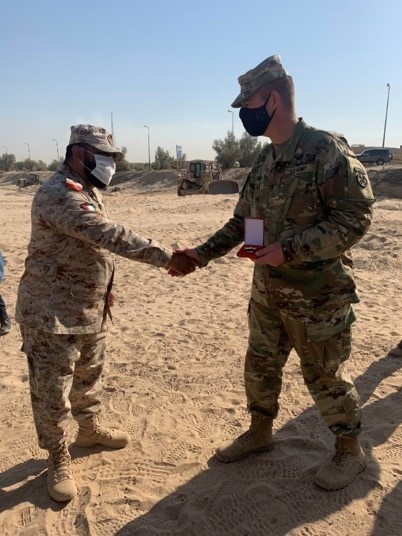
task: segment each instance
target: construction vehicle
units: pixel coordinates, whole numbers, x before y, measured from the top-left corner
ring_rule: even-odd
[[[22,178],[19,178],[17,182],[17,186],[20,188],[26,187],[28,186],[41,184],[41,181],[38,174],[29,173],[26,177]]]
[[[177,192],[179,196],[198,194],[227,194],[239,192],[239,186],[236,180],[227,180],[223,179],[221,166],[215,161],[197,160],[188,161],[178,160],[174,163],[174,167],[179,171],[178,185]]]

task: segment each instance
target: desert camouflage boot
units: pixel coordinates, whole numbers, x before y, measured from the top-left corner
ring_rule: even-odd
[[[123,448],[128,444],[130,437],[126,432],[117,429],[107,428],[100,425],[98,415],[93,415],[85,419],[79,421],[79,429],[75,443],[77,446],[84,447],[88,447],[96,445],[101,445],[108,448],[117,449]]]
[[[337,436],[336,440],[335,451],[333,458],[319,469],[315,478],[315,484],[324,489],[329,490],[336,490],[341,489],[349,485],[357,475],[365,469],[366,465],[365,456],[361,448],[358,438],[350,438]]]
[[[56,447],[49,450],[47,484],[49,494],[54,501],[63,502],[72,499],[77,493],[77,489],[72,475],[71,466],[71,458],[66,444],[62,443]]]
[[[229,463],[237,461],[253,453],[268,451],[272,449],[273,444],[273,440],[272,430],[273,420],[258,414],[253,413],[251,416],[251,424],[249,430],[242,434],[234,440],[226,442],[217,449],[215,455],[218,460],[225,463]]]

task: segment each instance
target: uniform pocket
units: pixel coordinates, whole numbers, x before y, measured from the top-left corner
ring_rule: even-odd
[[[308,321],[306,324],[306,333],[308,342],[318,342],[330,339],[347,328],[356,320],[356,316],[353,307],[349,304],[332,313],[329,317],[315,321]]]

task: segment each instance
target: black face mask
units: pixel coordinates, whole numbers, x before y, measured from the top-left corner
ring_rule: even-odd
[[[244,127],[248,134],[255,137],[263,135],[270,123],[274,115],[275,110],[271,116],[266,109],[266,105],[271,94],[267,98],[265,102],[262,106],[255,108],[240,108],[239,116],[242,122]]]

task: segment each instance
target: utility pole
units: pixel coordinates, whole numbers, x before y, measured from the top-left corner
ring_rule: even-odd
[[[31,160],[30,146],[29,143],[25,142],[25,145],[27,145],[28,151],[28,159]]]
[[[234,135],[234,111],[232,110],[227,110],[229,114],[230,112],[232,115],[232,135]]]
[[[385,143],[386,128],[387,124],[388,109],[389,103],[390,89],[390,85],[391,84],[387,83],[388,90],[387,97],[386,109],[384,127],[383,138],[382,143],[382,147],[384,147]]]
[[[53,142],[54,141],[56,145],[57,156],[57,160],[59,163],[60,159],[59,154],[59,149],[57,140],[53,138]]]
[[[150,151],[150,131],[149,126],[144,125],[144,128],[147,128],[148,132],[148,169],[150,172],[151,168]]]
[[[111,112],[111,131],[113,139],[113,143],[116,147],[116,142],[114,134],[113,116],[113,112]]]

